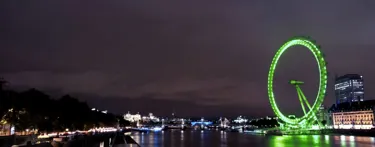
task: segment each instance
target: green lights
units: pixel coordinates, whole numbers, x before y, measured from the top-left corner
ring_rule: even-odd
[[[327,76],[326,63],[320,50],[318,46],[311,41],[306,38],[302,37],[298,37],[292,39],[288,41],[283,45],[280,48],[276,53],[272,61],[269,72],[268,77],[268,94],[270,103],[272,108],[274,112],[284,124],[282,126],[292,127],[293,128],[308,129],[313,123],[316,119],[316,114],[325,97],[327,81]],[[285,51],[291,47],[297,45],[301,45],[305,47],[310,50],[313,54],[318,64],[319,74],[319,88],[317,96],[315,102],[311,107],[299,86],[304,82],[293,80],[289,82],[296,86],[298,96],[301,103],[302,108],[305,114],[305,115],[299,118],[290,118],[281,113],[276,103],[274,94],[273,89],[273,85],[274,73],[278,62],[280,58]],[[307,106],[307,111],[304,106],[305,102]]]

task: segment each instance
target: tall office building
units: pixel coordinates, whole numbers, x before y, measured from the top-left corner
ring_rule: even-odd
[[[346,102],[352,102],[363,101],[364,99],[364,93],[363,78],[361,75],[355,74],[346,74],[346,75],[338,77],[336,77],[335,82],[335,90],[336,100],[336,104],[338,104]]]

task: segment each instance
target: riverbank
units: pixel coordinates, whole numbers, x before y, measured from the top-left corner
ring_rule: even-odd
[[[375,129],[365,130],[359,130],[343,129],[331,129],[326,131],[333,135],[344,135],[361,136],[366,136],[375,137]]]
[[[0,139],[0,147],[20,146],[21,147],[56,147],[97,147],[102,146],[106,147],[111,146],[125,144],[137,144],[137,142],[133,140],[130,136],[125,135],[123,131],[120,132],[102,133],[94,135],[87,135],[77,136],[71,139],[67,140],[65,139],[67,138],[51,138],[43,139],[43,143],[40,139],[37,144],[26,143],[28,142],[27,138],[29,137],[27,136],[16,136],[15,135],[16,139],[12,136],[2,136]]]
[[[0,136],[0,147],[9,147],[13,145],[14,144],[22,144],[26,142],[28,140],[29,136]]]
[[[367,130],[360,130],[342,129],[325,129],[321,130],[317,130],[301,131],[290,131],[282,132],[274,130],[275,131],[266,131],[268,132],[263,134],[270,135],[341,135],[360,136],[364,136],[375,137],[375,129]]]

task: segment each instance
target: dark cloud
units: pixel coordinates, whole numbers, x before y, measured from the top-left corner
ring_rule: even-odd
[[[97,106],[108,107],[117,112],[124,112],[129,110],[140,111],[142,107],[133,107],[124,104],[130,101],[141,101],[148,105],[154,103],[168,101],[168,105],[163,103],[149,108],[156,113],[163,113],[171,110],[169,104],[179,106],[182,101],[190,104],[192,110],[181,110],[183,114],[200,115],[204,106],[210,106],[210,114],[216,113],[259,115],[259,109],[265,110],[263,115],[271,115],[266,88],[267,74],[272,57],[280,45],[289,38],[296,35],[309,35],[321,45],[329,64],[330,82],[326,104],[331,104],[334,98],[332,85],[334,74],[357,73],[364,75],[366,89],[372,89],[375,78],[371,77],[375,72],[371,67],[375,45],[373,41],[375,37],[375,3],[370,1],[335,0],[331,1],[220,1],[189,1],[185,2],[169,1],[153,1],[149,2],[137,1],[56,1],[1,1],[0,6],[0,73],[15,86],[35,87],[47,90],[56,88],[63,93],[84,93],[83,98]],[[284,112],[291,113],[300,108],[295,91],[287,82],[291,78],[304,80],[307,84],[302,88],[311,101],[315,95],[317,75],[314,59],[307,50],[295,47],[282,58],[275,82],[277,100]],[[116,103],[97,103],[106,98],[116,97]],[[366,98],[371,99],[375,94],[370,90],[366,90]],[[86,95],[94,95],[101,98],[90,98]]]

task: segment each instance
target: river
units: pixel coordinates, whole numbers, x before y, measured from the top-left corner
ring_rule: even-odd
[[[352,136],[336,135],[304,135],[282,136],[269,136],[259,135],[244,133],[226,132],[218,131],[200,131],[188,130],[184,131],[176,130],[167,131],[154,133],[133,133],[132,136],[133,139],[138,142],[141,147],[243,147],[306,147],[358,147],[375,147],[375,138],[373,137]]]

